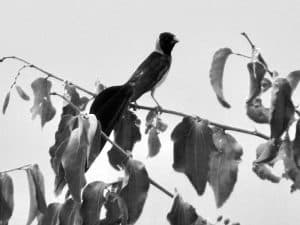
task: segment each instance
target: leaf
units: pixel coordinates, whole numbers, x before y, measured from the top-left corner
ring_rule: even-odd
[[[171,134],[171,138],[174,143],[174,156],[173,167],[175,171],[184,173],[188,178],[199,195],[203,194],[205,190],[206,184],[208,178],[209,162],[209,157],[212,152],[216,151],[212,138],[212,132],[208,125],[207,121],[203,121],[199,122],[195,119],[191,117],[185,117],[182,122],[177,125]]]
[[[106,218],[101,221],[100,225],[115,224],[127,225],[128,217],[128,211],[126,203],[124,201],[117,193],[109,192],[107,196],[107,200],[105,204],[106,210]]]
[[[91,225],[96,224],[100,217],[100,212],[102,207],[105,202],[105,198],[103,194],[104,190],[105,189],[107,185],[104,183],[100,181],[94,181],[96,182],[89,183],[85,188],[83,192],[83,200],[80,211],[81,212],[81,216],[83,220],[83,224],[81,225]]]
[[[272,164],[272,162],[276,157],[279,151],[279,144],[275,139],[271,139],[264,143],[260,144],[257,148],[257,158],[254,162],[255,164],[270,163]]]
[[[42,174],[37,164],[36,164],[31,167],[27,169],[26,170],[28,180],[30,195],[30,207],[28,219],[26,224],[29,225],[32,223],[35,218],[38,218],[38,221],[44,212],[45,213],[47,209],[47,205],[45,199],[45,194],[44,179]]]
[[[292,150],[296,166],[299,168],[300,168],[300,121],[299,118],[296,124],[296,131],[294,140],[292,144]]]
[[[273,183],[279,183],[281,179],[281,178],[273,174],[269,167],[268,166],[264,164],[259,165],[255,164],[254,164],[252,168],[253,172],[261,179],[263,180],[267,180]]]
[[[261,82],[261,92],[263,93],[267,91],[272,87],[272,83],[269,79],[264,77]]]
[[[52,104],[50,97],[50,92],[52,85],[52,83],[48,80],[44,78],[38,78],[32,82],[31,87],[33,91],[34,95],[34,104],[30,110],[32,114],[32,119],[36,119],[34,118],[38,115],[40,115],[41,119],[41,125],[42,127],[54,117],[56,113],[56,111]]]
[[[26,93],[20,86],[16,85],[15,87],[17,91],[17,92],[22,99],[26,101],[29,101],[30,99],[30,98]]]
[[[283,175],[285,178],[290,179],[293,183],[291,187],[291,192],[293,192],[298,189],[300,189],[300,170],[298,169],[294,159],[294,157],[292,149],[292,144],[289,139],[285,139],[282,143],[281,146],[281,150],[282,148],[285,153],[285,157],[283,159],[285,173]]]
[[[148,157],[152,157],[156,156],[159,152],[161,147],[161,143],[159,138],[157,129],[155,128],[151,128],[148,137]]]
[[[132,152],[134,146],[136,142],[140,141],[141,139],[140,127],[139,126],[141,122],[136,115],[136,114],[131,111],[127,110],[126,110],[121,118],[114,128],[114,139],[117,144],[125,150],[128,151]],[[123,154],[119,152],[119,150],[114,147],[112,147],[108,152],[108,156],[110,164],[116,169],[119,170],[119,167],[123,167],[126,162],[126,158]]]
[[[6,97],[5,97],[2,109],[2,113],[5,114],[6,111],[9,103],[10,97],[10,93],[9,91],[6,95]]]
[[[125,169],[126,175],[129,176],[128,183],[120,192],[120,196],[124,199],[128,209],[128,225],[134,224],[138,219],[142,212],[147,196],[148,191],[150,186],[148,174],[146,170],[144,165],[139,161],[131,159],[130,158],[127,162]]]
[[[261,63],[257,62],[251,63],[253,62],[249,63],[248,62],[247,67],[249,72],[250,78],[250,86],[249,99],[248,97],[247,103],[252,102],[261,92],[261,83],[265,75],[266,71],[264,67]]]
[[[282,78],[277,78],[274,83],[273,85],[271,103],[271,115],[270,120],[271,138],[279,139],[284,132],[285,132],[288,127],[290,122],[293,118],[295,109],[293,104],[291,100],[291,87],[286,79]]]
[[[0,224],[7,224],[13,213],[14,207],[14,187],[12,178],[7,174],[5,173],[0,173]]]
[[[146,122],[145,127],[146,125],[145,134],[147,134],[148,133],[150,129],[154,126],[154,122],[156,119],[158,115],[158,111],[154,109],[152,110],[150,110],[147,115],[146,118]]]
[[[86,107],[89,100],[87,97],[80,97],[79,93],[77,91],[76,87],[73,85],[69,83],[66,83],[65,87],[67,98],[71,102],[82,110],[84,110]],[[74,108],[73,110],[75,111]],[[67,104],[68,106],[68,103]]]
[[[61,163],[65,173],[65,179],[68,184],[69,189],[72,196],[75,201],[80,202],[81,200],[81,188],[85,185],[86,181],[84,173],[85,171],[85,167],[87,160],[87,150],[89,145],[88,136],[88,129],[89,125],[88,120],[81,115],[78,120],[78,128],[72,131],[67,145],[62,154]]]
[[[294,72],[289,73],[286,79],[287,79],[291,87],[292,91],[293,92],[296,88],[299,82],[300,78],[300,71],[298,70],[296,71],[292,71]]]
[[[82,219],[80,213],[80,203],[78,203],[72,199],[71,198],[66,200],[61,209],[59,215],[59,225],[82,225]]]
[[[247,116],[252,120],[257,123],[260,123],[264,124],[269,123],[270,117],[270,109],[263,106],[261,99],[257,97],[250,102],[246,104],[247,112]]]
[[[158,117],[156,120],[156,124],[155,127],[158,131],[163,132],[167,130],[168,126],[167,124],[163,122],[161,118]]]
[[[42,217],[38,224],[39,225],[57,225],[59,221],[59,214],[62,207],[62,204],[58,203],[53,203],[49,204],[45,213]]]
[[[239,161],[243,153],[242,147],[240,145],[231,135],[226,133],[222,130],[214,127],[213,132],[213,140],[218,152],[212,152],[210,158],[210,165],[209,178],[208,180],[213,190],[217,207],[220,208],[226,201],[230,196],[234,188],[234,186],[237,180],[238,171],[238,167]]]
[[[216,94],[219,101],[224,107],[229,108],[230,108],[230,104],[225,100],[223,93],[223,76],[225,64],[227,59],[230,54],[232,54],[232,50],[229,48],[222,48],[215,52],[210,70],[210,78],[211,84]]]
[[[197,214],[195,208],[191,205],[183,200],[181,196],[178,193],[174,199],[173,204],[171,210],[167,215],[167,218],[170,224],[173,225],[211,225],[213,224],[207,222],[207,221]]]

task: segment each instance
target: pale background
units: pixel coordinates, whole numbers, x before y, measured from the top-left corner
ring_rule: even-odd
[[[239,33],[243,31],[247,32],[261,49],[270,67],[284,74],[296,69],[300,69],[300,31],[299,1],[243,1],[239,0],[215,1],[153,1],[132,0],[128,1],[53,1],[31,1],[2,0],[0,6],[0,56],[14,55],[22,57],[37,65],[74,82],[90,90],[94,90],[94,82],[98,78],[108,86],[125,82],[142,60],[152,51],[158,34],[163,31],[174,32],[181,41],[175,48],[173,54],[174,60],[168,79],[155,94],[163,107],[196,115],[215,121],[249,129],[256,128],[268,134],[268,127],[255,125],[246,117],[244,103],[248,93],[248,73],[246,69],[246,60],[233,56],[229,59],[225,73],[225,95],[233,107],[229,110],[222,108],[216,99],[209,82],[208,73],[213,53],[219,48],[227,46],[238,52],[250,53],[249,46]],[[172,144],[170,140],[170,132],[182,118],[164,115],[163,119],[169,124],[168,132],[161,135],[163,146],[159,155],[152,159],[147,159],[147,145],[145,137],[134,149],[134,158],[142,160],[146,165],[151,177],[173,192],[176,187],[184,198],[196,207],[199,214],[214,221],[217,216],[221,214],[245,225],[263,224],[272,225],[290,225],[299,223],[300,191],[290,195],[289,181],[283,181],[278,186],[257,178],[251,171],[251,163],[255,157],[255,147],[264,140],[256,137],[233,133],[244,148],[243,161],[240,166],[239,179],[229,200],[220,210],[216,209],[212,192],[208,186],[204,196],[199,197],[184,175],[174,172],[172,168]],[[45,177],[47,203],[57,201],[53,194],[53,173],[50,167],[48,149],[54,143],[54,133],[57,128],[60,111],[58,111],[56,117],[41,130],[39,120],[31,121],[29,110],[32,104],[21,100],[14,91],[6,116],[0,116],[0,144],[1,148],[0,171],[20,166],[29,163],[38,163]],[[137,225],[168,224],[166,216],[172,205],[171,199],[151,186],[144,210]],[[29,208],[29,196],[25,172],[13,172],[12,176],[15,184],[15,210],[10,225],[25,224]],[[87,174],[89,181],[97,180],[112,181],[123,174],[114,172],[107,162],[105,149]],[[17,70],[21,65],[11,61],[0,65],[0,99],[3,100]],[[32,97],[30,82],[40,74],[28,69],[20,79],[20,83]],[[139,100],[139,104],[154,105],[148,94]],[[61,100],[52,98],[58,110],[63,105]],[[57,92],[62,92],[62,85],[54,81]],[[143,121],[146,113],[141,111],[137,113]],[[299,104],[299,89],[296,94],[295,104]]]

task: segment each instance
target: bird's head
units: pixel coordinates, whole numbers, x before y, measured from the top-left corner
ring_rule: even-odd
[[[176,38],[174,34],[167,32],[165,32],[160,34],[156,45],[156,50],[161,52],[167,55],[171,55],[171,52],[176,43],[179,42]]]

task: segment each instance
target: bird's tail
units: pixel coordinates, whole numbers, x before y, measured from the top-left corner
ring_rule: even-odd
[[[126,109],[127,109],[132,97],[133,93],[133,87],[129,84],[118,86],[113,86],[108,88],[103,91],[97,96],[92,104],[90,109],[90,113],[95,115],[100,123],[102,130],[108,137],[112,131]],[[101,137],[101,146],[98,153],[99,155],[106,142],[105,138]]]

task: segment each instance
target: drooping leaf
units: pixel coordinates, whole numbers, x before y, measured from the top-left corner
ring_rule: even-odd
[[[89,183],[85,188],[83,192],[83,200],[80,211],[83,222],[83,224],[81,225],[94,225],[100,218],[100,212],[102,207],[105,202],[105,198],[103,194],[105,187],[106,189],[106,184],[100,181],[94,181],[96,182]]]
[[[141,214],[146,200],[148,191],[150,186],[148,174],[146,170],[144,165],[139,161],[131,159],[130,158],[127,162],[125,169],[126,175],[129,176],[128,182],[126,186],[120,191],[120,195],[124,200],[127,206],[128,210],[128,225],[132,225],[137,221]]]
[[[106,212],[106,218],[101,221],[100,225],[115,224],[127,225],[128,217],[128,211],[127,206],[125,202],[117,193],[111,192],[107,194],[107,200],[105,204]]]
[[[272,91],[271,106],[270,128],[271,130],[271,138],[279,139],[284,132],[285,132],[288,127],[290,122],[293,118],[295,109],[293,104],[291,100],[291,87],[288,82],[287,79],[281,78],[277,78],[274,82]]]
[[[8,92],[5,97],[3,104],[2,111],[2,112],[4,115],[6,111],[9,103],[10,97],[10,92]]]
[[[282,142],[281,147],[285,152],[284,158],[283,159],[284,165],[284,169],[285,171],[283,175],[285,178],[290,179],[293,183],[291,186],[291,192],[293,192],[296,190],[300,189],[300,171],[297,166],[295,162],[292,148],[292,144],[289,139],[286,139]]]
[[[59,215],[59,225],[82,225],[82,218],[80,214],[80,203],[76,202],[71,198],[66,200],[61,209]]]
[[[36,164],[26,169],[26,171],[28,180],[30,195],[30,206],[28,219],[26,225],[30,225],[36,217],[39,221],[41,217],[46,211],[47,209],[47,206],[45,198],[45,194],[44,179],[42,174],[37,164]]]
[[[54,117],[56,113],[56,109],[53,106],[50,97],[50,92],[52,85],[52,84],[48,79],[42,78],[38,78],[32,82],[31,87],[33,91],[34,95],[34,104],[32,108],[30,110],[32,114],[32,119],[35,119],[36,115],[40,115],[41,119],[41,125],[42,127]]]
[[[159,152],[161,147],[161,143],[158,134],[159,134],[156,128],[151,128],[148,137],[148,157],[152,157],[156,156]]]
[[[254,162],[255,164],[270,163],[272,164],[272,162],[276,157],[279,151],[280,144],[274,139],[271,139],[266,142],[261,144],[258,146],[256,151],[257,153],[257,158]]]
[[[296,166],[300,169],[300,120],[298,120],[296,124],[296,130],[295,137],[292,144],[292,150]]]
[[[226,133],[222,130],[214,127],[213,132],[213,140],[215,145],[218,150],[217,152],[212,152],[210,156],[210,163],[209,178],[208,180],[213,190],[215,196],[216,204],[218,208],[222,206],[232,193],[235,184],[237,180],[238,171],[238,167],[239,161],[243,153],[242,147],[240,145],[231,135]]]
[[[296,88],[300,80],[300,71],[298,70],[296,71],[292,71],[294,72],[289,73],[286,79],[287,79],[291,87],[291,88],[293,92]]]
[[[222,48],[215,52],[210,70],[210,78],[211,84],[216,94],[219,101],[224,107],[229,108],[230,108],[230,104],[225,100],[223,93],[223,76],[225,64],[227,59],[230,54],[232,54],[232,50],[229,48]]]
[[[265,75],[266,71],[264,67],[261,63],[257,62],[249,63],[248,62],[247,67],[249,72],[250,78],[250,86],[249,97],[247,101],[247,103],[252,102],[261,92],[261,83]]]
[[[18,85],[15,86],[15,87],[19,96],[24,100],[27,101],[31,100],[30,99],[30,98],[22,88]]]
[[[185,117],[182,122],[177,125],[171,134],[171,138],[174,143],[174,158],[173,167],[175,171],[184,173],[188,178],[196,190],[199,196],[204,193],[208,177],[209,163],[209,157],[212,152],[216,151],[213,141],[212,136],[212,132],[208,125],[207,121],[203,121],[199,122],[195,119],[191,117]]]
[[[87,160],[87,150],[89,146],[88,134],[89,122],[87,118],[80,116],[78,119],[78,127],[72,131],[66,147],[63,152],[61,159],[61,163],[65,173],[65,179],[68,185],[70,192],[72,196],[75,201],[80,202],[81,200],[81,188],[85,185],[86,181],[84,173]]]
[[[174,199],[173,204],[171,210],[167,215],[168,222],[172,225],[212,225],[212,224],[208,222],[203,218],[197,214],[195,208],[191,205],[183,200],[181,196],[178,193]]]
[[[3,173],[0,173],[0,224],[7,224],[13,213],[14,207],[14,187],[12,178],[7,174]]]
[[[114,139],[117,144],[125,150],[131,152],[136,142],[140,141],[141,139],[140,127],[139,126],[141,122],[136,115],[132,111],[126,110],[121,118],[114,128]],[[119,170],[119,167],[123,167],[124,164],[126,164],[126,157],[121,153],[114,147],[112,147],[108,152],[108,156],[110,164],[116,169]]]
[[[53,203],[49,204],[46,211],[40,220],[38,224],[39,225],[58,225],[59,221],[59,214],[62,207],[62,204],[58,203]]]
[[[263,123],[261,124],[269,123],[270,119],[270,109],[265,107],[262,103],[261,99],[259,98],[255,98],[250,102],[246,104],[247,114],[248,117],[252,120],[257,123]]]

